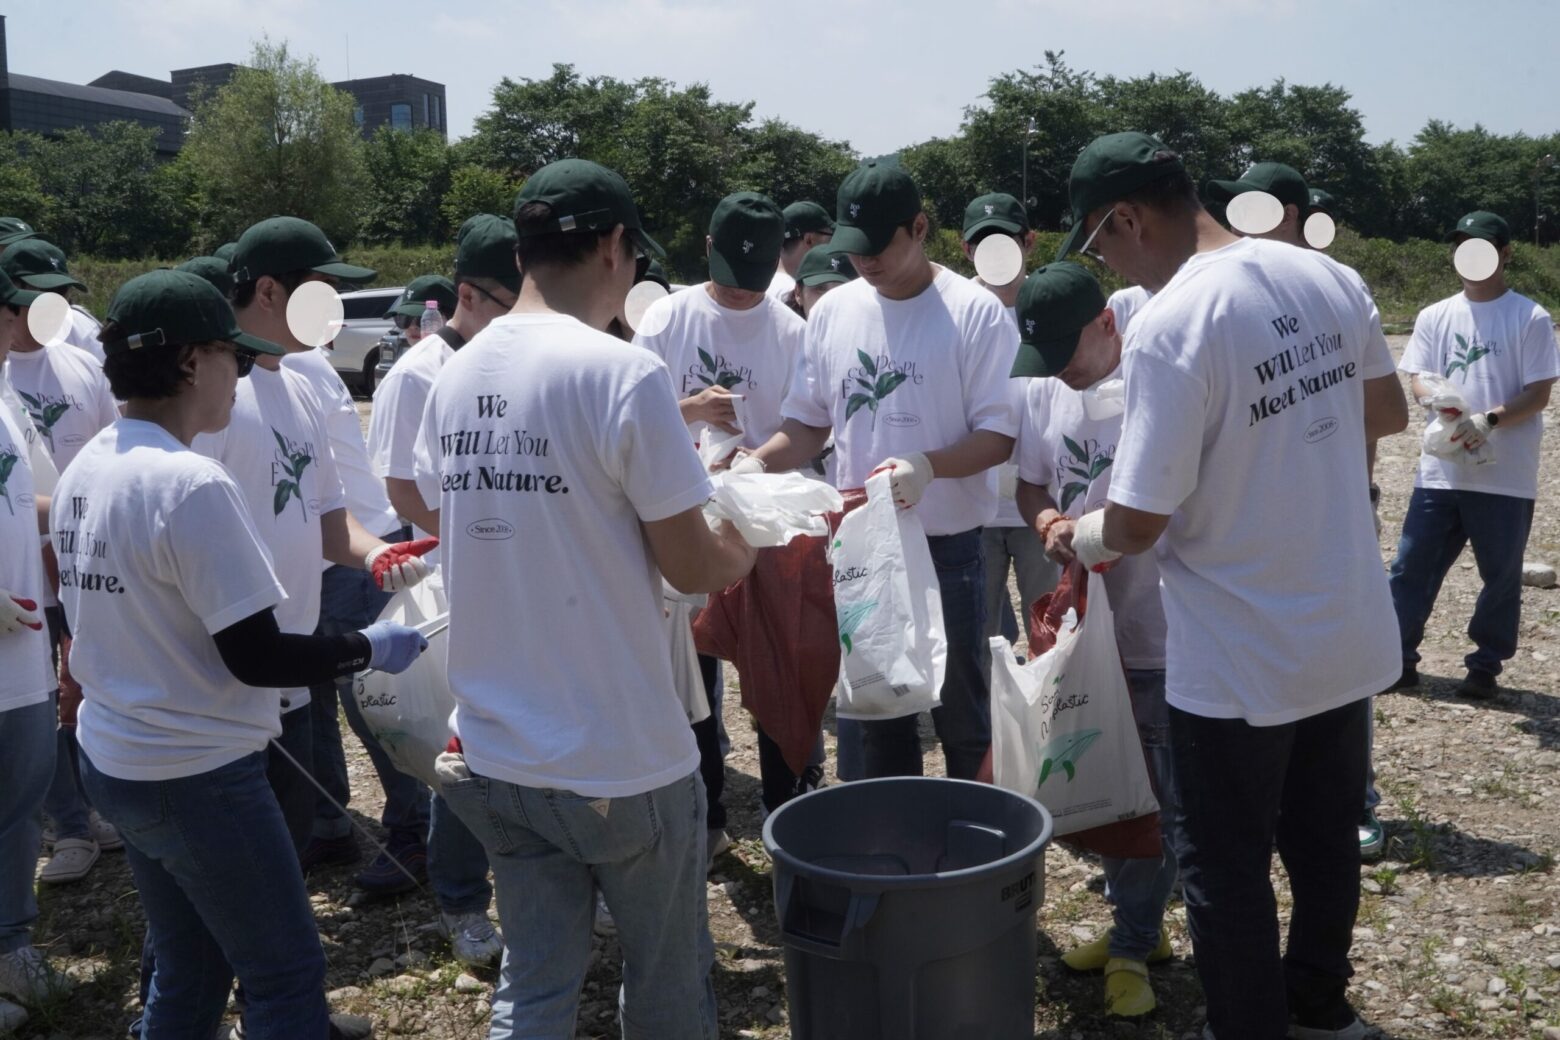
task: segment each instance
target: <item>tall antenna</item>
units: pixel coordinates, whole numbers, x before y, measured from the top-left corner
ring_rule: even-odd
[[[350,34],[345,34],[346,50],[346,62],[347,80],[351,81],[350,60]]]

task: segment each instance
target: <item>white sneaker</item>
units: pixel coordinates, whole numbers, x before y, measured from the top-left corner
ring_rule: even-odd
[[[707,870],[712,870],[715,859],[730,850],[732,846],[732,842],[728,833],[722,829],[710,829],[707,833],[707,841],[708,861]]]
[[[94,809],[89,811],[89,832],[101,851],[115,851],[123,848],[124,842],[117,829],[114,825],[101,817],[97,811]]]
[[[56,841],[50,858],[39,874],[39,882],[45,884],[63,884],[81,880],[86,877],[99,857],[100,851],[98,844],[90,839],[69,838]]]
[[[616,935],[618,930],[615,920],[599,889],[596,893],[596,903],[593,927],[593,933],[600,937],[608,937]]]
[[[439,930],[450,942],[454,953],[458,960],[473,966],[485,966],[501,955],[503,948],[502,936],[483,912],[448,914],[440,912]]]
[[[0,995],[11,996],[25,1004],[39,1004],[63,995],[74,985],[70,979],[53,968],[36,947],[28,946],[0,956]]]
[[[0,998],[0,1035],[11,1033],[25,1023],[29,1017],[26,1010],[18,1005]]]

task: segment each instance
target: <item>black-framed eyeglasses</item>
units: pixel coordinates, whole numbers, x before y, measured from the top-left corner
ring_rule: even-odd
[[[414,321],[419,320],[406,315],[398,314],[393,316],[392,320],[395,328],[404,331],[410,327]]]

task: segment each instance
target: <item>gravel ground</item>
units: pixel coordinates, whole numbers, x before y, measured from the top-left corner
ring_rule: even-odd
[[[1560,758],[1560,691],[1554,661],[1560,654],[1560,591],[1529,589],[1525,594],[1521,651],[1508,667],[1499,699],[1481,706],[1457,701],[1450,692],[1462,673],[1466,625],[1479,585],[1467,553],[1451,572],[1427,631],[1421,689],[1376,699],[1376,757],[1390,843],[1387,858],[1362,870],[1363,899],[1355,935],[1353,1002],[1384,1038],[1560,1037],[1560,881],[1553,870],[1560,836],[1553,809]],[[426,893],[372,904],[356,897],[349,869],[311,877],[335,1008],[373,1015],[381,1034],[472,1040],[483,1038],[495,972],[461,967],[433,929],[434,907]],[[768,862],[759,841],[756,737],[733,696],[725,712],[733,743],[726,796],[735,848],[718,862],[707,889],[718,958],[715,974],[723,1037],[788,1037],[782,960],[773,919]],[[1168,917],[1177,957],[1152,971],[1161,1010],[1140,1023],[1113,1022],[1100,1014],[1099,979],[1071,975],[1058,961],[1062,951],[1108,926],[1098,864],[1057,847],[1048,851],[1046,900],[1040,911],[1036,1036],[1051,1040],[1103,1037],[1193,1038],[1201,1027],[1202,1009],[1182,907],[1173,902]],[[81,983],[68,1001],[40,1010],[20,1037],[117,1039],[133,1013],[142,916],[122,855],[107,853],[85,883],[41,891],[37,942]],[[1418,429],[1382,443],[1376,476],[1383,489],[1383,560],[1390,560],[1412,483]],[[613,940],[598,940],[581,1003],[579,1038],[613,1037],[620,954]],[[1560,441],[1545,439],[1540,500],[1527,558],[1560,561],[1560,527],[1551,490],[1560,480]],[[368,760],[355,745],[349,749],[356,811],[374,829],[380,799]],[[941,773],[941,758],[929,739],[927,771]],[[1273,880],[1287,906],[1287,882],[1275,861]]]

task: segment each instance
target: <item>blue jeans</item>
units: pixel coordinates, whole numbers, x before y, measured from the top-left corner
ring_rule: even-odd
[[[325,1040],[329,1028],[324,991],[325,961],[293,843],[266,775],[266,754],[257,752],[204,774],[161,781],[125,781],[97,772],[87,755],[82,756],[83,779],[95,806],[119,829],[146,918],[155,963],[142,1018],[143,1035],[150,1040],[210,1040],[221,1020],[235,973],[245,993],[245,1035],[252,1040]]]
[[[637,796],[598,801],[563,790],[526,788],[478,775],[443,785],[443,794],[488,848],[496,882],[499,914],[507,938],[488,1040],[573,1040],[579,996],[591,954],[595,891],[600,890],[616,921],[624,962],[618,1016],[624,1040],[716,1040],[717,1024],[711,970],[715,953],[707,922],[705,804],[702,780],[697,771],[669,785]]]
[[[54,824],[56,838],[88,838],[90,834],[88,806],[81,790],[74,727],[61,725],[56,732],[57,747],[54,772],[43,806],[44,813]],[[61,640],[66,633],[62,608],[56,606],[45,608],[54,664],[58,669]]]
[[[836,775],[839,780],[848,782],[866,778],[865,753],[865,737],[861,720],[836,717]]]
[[[1413,666],[1420,660],[1418,649],[1443,580],[1465,545],[1471,544],[1482,585],[1467,632],[1477,648],[1465,658],[1466,669],[1498,675],[1517,649],[1520,616],[1522,562],[1534,511],[1534,500],[1511,496],[1468,491],[1416,488],[1411,496],[1396,557],[1390,569],[1390,588],[1400,628],[1404,665]]]
[[[932,710],[933,723],[944,750],[948,777],[973,780],[990,746],[989,645],[985,636],[985,586],[981,528],[957,534],[927,537],[939,582],[947,646],[945,679],[940,692],[940,705]],[[866,777],[917,776],[923,772],[917,715],[897,719],[863,722]]]
[[[1213,1035],[1221,1040],[1279,1040],[1286,1036],[1292,1012],[1298,1024],[1339,1029],[1348,1010],[1345,992],[1352,970],[1348,958],[1359,899],[1360,854],[1357,830],[1365,771],[1367,700],[1362,700],[1288,724],[1256,727],[1240,719],[1213,719],[1170,708],[1171,753],[1181,802],[1175,837],[1191,936]],[[1290,880],[1293,902],[1286,950],[1280,957],[1279,920],[1269,872],[1275,843]]]
[[[1105,896],[1114,909],[1114,925],[1110,933],[1109,956],[1141,961],[1158,945],[1165,907],[1177,876],[1178,866],[1175,852],[1174,827],[1179,814],[1179,797],[1170,756],[1169,711],[1165,696],[1165,672],[1161,670],[1127,670],[1126,676],[1139,738],[1153,774],[1155,789],[1160,804],[1161,856],[1150,858],[1129,858],[1101,857],[1106,880]]]
[[[0,711],[0,762],[4,763],[5,779],[0,784],[0,955],[31,945],[31,926],[38,916],[33,884],[41,842],[39,811],[54,773],[56,749],[57,703],[53,695],[39,704]]]

